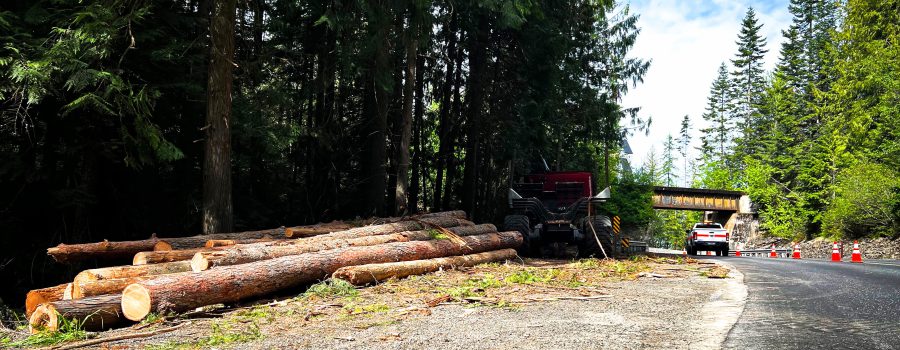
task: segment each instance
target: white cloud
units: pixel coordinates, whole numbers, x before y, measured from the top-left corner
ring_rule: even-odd
[[[777,61],[782,38],[781,31],[789,25],[791,17],[787,9],[788,0],[733,1],[729,0],[633,0],[630,6],[632,12],[640,15],[639,25],[642,30],[630,55],[653,61],[644,79],[644,83],[632,89],[623,99],[624,107],[642,107],[640,114],[643,118],[652,117],[653,123],[647,136],[641,134],[630,137],[629,142],[634,153],[631,157],[633,165],[642,164],[652,145],[661,154],[662,144],[668,134],[677,135],[683,115],[690,115],[695,143],[691,145],[692,149],[699,145],[699,129],[705,126],[701,116],[704,110],[710,86],[721,62],[730,63],[737,49],[735,42],[748,6],[752,6],[756,11],[767,41],[766,69],[770,71]]]

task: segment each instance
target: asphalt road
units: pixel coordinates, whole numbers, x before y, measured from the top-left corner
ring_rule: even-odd
[[[748,297],[744,311],[726,338],[724,349],[900,349],[900,261],[868,261],[862,264],[836,263],[828,261],[738,257],[703,257],[703,259],[716,259],[733,265],[744,274],[744,281],[748,289]]]

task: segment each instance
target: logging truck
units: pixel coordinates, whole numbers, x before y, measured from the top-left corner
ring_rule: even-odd
[[[591,173],[581,171],[549,172],[524,176],[524,181],[515,184],[508,192],[508,203],[512,212],[504,218],[504,231],[519,231],[525,240],[519,250],[520,254],[532,256],[549,255],[562,255],[562,251],[573,246],[577,247],[577,254],[581,257],[613,257],[613,232],[610,216],[603,214],[603,204],[610,196],[609,187],[597,194],[593,194]]]

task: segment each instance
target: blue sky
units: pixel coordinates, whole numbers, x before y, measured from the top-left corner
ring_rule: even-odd
[[[659,157],[663,142],[669,133],[676,134],[680,128],[681,119],[685,114],[690,116],[695,141],[690,148],[699,146],[699,135],[698,130],[706,126],[702,118],[710,86],[720,64],[733,58],[737,48],[735,43],[742,19],[748,7],[754,7],[758,18],[763,25],[762,32],[767,40],[766,70],[771,70],[775,65],[782,40],[781,31],[789,25],[791,17],[787,9],[788,0],[731,1],[727,0],[632,0],[630,5],[632,13],[640,14],[639,26],[642,30],[632,51],[631,56],[652,60],[651,66],[644,79],[644,83],[631,90],[622,101],[626,107],[642,107],[640,114],[643,118],[652,117],[653,121],[649,135],[634,135],[628,139],[634,153],[631,157],[631,163],[637,166],[643,163],[652,147]]]

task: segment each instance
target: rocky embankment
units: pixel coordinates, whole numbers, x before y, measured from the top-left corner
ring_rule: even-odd
[[[900,239],[880,238],[866,239],[859,240],[860,249],[864,259],[900,259]],[[808,258],[816,258],[827,259],[831,257],[833,241],[818,238],[813,240],[802,242],[800,244],[803,257]],[[789,240],[771,237],[765,237],[747,243],[746,249],[763,249],[768,248],[775,244],[776,248],[789,248],[791,243]],[[852,253],[853,241],[846,240],[838,242],[843,244],[842,255],[844,259],[849,259]]]

